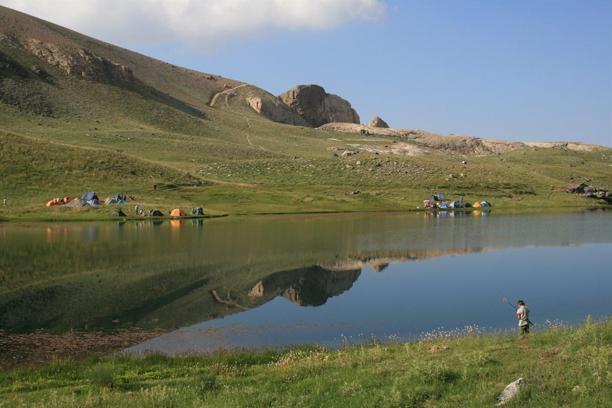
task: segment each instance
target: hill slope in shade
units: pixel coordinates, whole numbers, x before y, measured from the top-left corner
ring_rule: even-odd
[[[213,213],[233,213],[413,209],[432,191],[441,190],[452,196],[463,195],[466,200],[487,199],[502,207],[535,206],[594,206],[600,202],[560,192],[561,186],[586,180],[596,186],[612,190],[612,149],[578,144],[511,144],[468,137],[444,136],[418,131],[363,127],[357,124],[327,124],[319,129],[305,126],[304,119],[279,99],[258,87],[214,74],[200,73],[153,59],[0,6],[0,173],[0,199],[7,198],[7,206],[0,206],[0,217],[100,217],[109,213],[92,210],[43,209],[44,202],[51,197],[80,195],[85,190],[96,190],[102,195],[128,190],[143,207],[166,207],[203,205]]]

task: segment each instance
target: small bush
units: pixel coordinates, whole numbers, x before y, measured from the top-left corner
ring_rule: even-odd
[[[421,366],[416,366],[413,370],[412,375],[413,379],[422,384],[435,384],[450,383],[457,379],[459,375],[455,371],[451,370],[444,364],[433,362],[428,362]]]
[[[86,377],[95,385],[112,388],[116,383],[114,371],[115,371],[114,366],[107,364],[98,364],[93,367],[87,372]]]
[[[203,393],[209,392],[218,388],[219,386],[217,381],[217,377],[218,376],[213,373],[205,373],[202,377],[199,383],[199,390]]]

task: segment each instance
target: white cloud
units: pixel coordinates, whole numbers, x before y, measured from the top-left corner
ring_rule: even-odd
[[[385,0],[52,0],[0,0],[0,4],[19,10],[107,41],[128,44],[136,42],[170,42],[180,41],[191,46],[200,45],[205,48],[221,44],[226,41],[246,38],[280,30],[318,30],[334,28],[353,21],[378,20],[386,14]]]

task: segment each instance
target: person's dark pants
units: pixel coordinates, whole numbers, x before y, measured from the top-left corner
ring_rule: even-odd
[[[519,326],[519,334],[520,336],[524,336],[528,334],[529,334],[529,324],[523,326]]]

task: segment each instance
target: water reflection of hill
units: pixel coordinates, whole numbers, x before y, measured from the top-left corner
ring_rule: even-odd
[[[0,329],[26,333],[39,328],[59,332],[75,329],[86,330],[135,327],[172,329],[254,308],[280,296],[302,306],[317,306],[351,288],[364,267],[382,271],[388,264],[478,252],[495,248],[532,245],[573,245],[585,242],[608,242],[610,238],[604,214],[577,214],[546,216],[511,216],[482,218],[430,219],[419,214],[408,216],[388,215],[362,216],[273,218],[213,221],[202,224],[187,222],[171,229],[168,224],[82,224],[39,226],[0,226]]]

